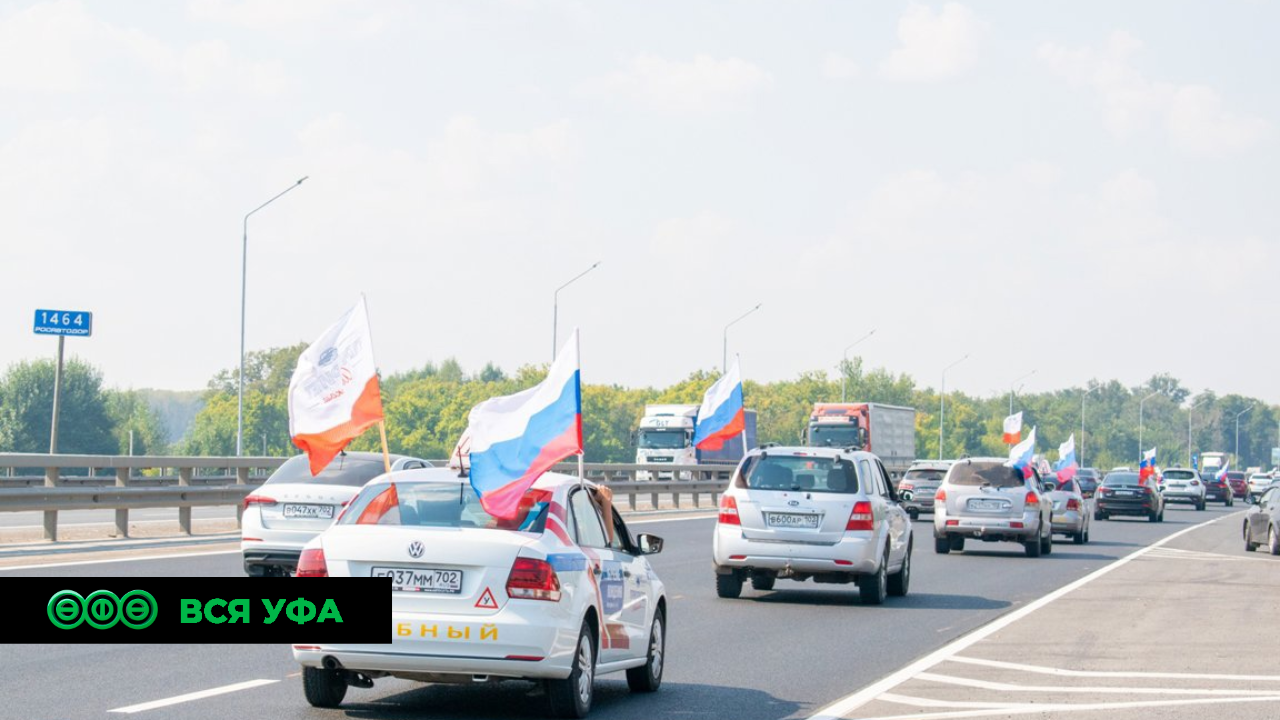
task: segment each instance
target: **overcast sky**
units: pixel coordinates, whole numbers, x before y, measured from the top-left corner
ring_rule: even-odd
[[[0,306],[0,366],[55,354],[56,340],[31,333],[36,307],[94,311],[94,337],[68,340],[69,351],[100,368],[109,387],[201,389],[216,371],[238,364],[242,217],[304,175],[310,180],[249,220],[247,341],[250,351],[314,339],[365,292],[379,366],[392,373],[453,356],[471,371],[491,360],[508,370],[551,359],[553,290],[599,259],[601,266],[560,293],[560,338],[581,327],[584,382],[662,386],[721,363],[723,326],[759,302],[764,306],[728,332],[746,377],[767,382],[837,365],[845,346],[876,329],[853,353],[936,388],[942,368],[968,352],[971,359],[947,373],[947,387],[989,396],[1033,369],[1029,392],[1078,385],[1096,376],[1135,384],[1164,371],[1192,386],[1280,401],[1275,332],[1280,104],[1280,9],[1276,2],[733,2],[213,0],[0,2],[0,232],[6,299]]]

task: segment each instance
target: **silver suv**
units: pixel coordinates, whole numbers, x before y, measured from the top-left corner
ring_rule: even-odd
[[[1022,543],[1029,558],[1052,552],[1052,502],[1042,488],[1038,472],[1031,468],[1029,478],[1000,458],[972,458],[955,461],[935,494],[934,528],[935,551],[940,554],[963,550],[967,538],[986,542],[1007,541]]]
[[[873,453],[814,447],[767,447],[751,450],[739,465],[722,497],[713,544],[717,594],[724,598],[738,598],[748,577],[756,590],[770,591],[778,578],[800,581],[812,579],[817,583],[857,583],[863,604],[881,604],[887,595],[903,596],[908,593],[912,546],[911,520],[898,501],[881,461]]]
[[[934,495],[953,461],[916,461],[910,466],[897,486],[902,505],[913,521],[918,519],[920,512],[932,513],[934,509]]]

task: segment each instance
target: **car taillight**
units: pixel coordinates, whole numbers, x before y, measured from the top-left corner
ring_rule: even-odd
[[[1067,510],[1074,510],[1078,511],[1080,508],[1080,504],[1078,500],[1074,497],[1067,500],[1066,507]]]
[[[266,496],[250,494],[245,497],[243,503],[243,507],[247,510],[251,504],[260,504],[264,505],[269,504],[275,504],[278,502],[273,498]]]
[[[1026,505],[1034,505],[1039,504],[1040,500],[1039,496],[1033,491],[1029,491],[1026,495],[1024,501]]]
[[[295,575],[295,577],[328,577],[327,565],[323,549],[304,549],[301,554]]]
[[[1190,483],[1191,486],[1199,486],[1199,481],[1193,479]]]
[[[947,497],[945,491],[941,489],[938,489],[935,494],[935,502],[940,503],[945,502]]]
[[[732,525],[741,525],[740,518],[735,498],[728,495],[723,495],[719,504],[718,523]]]
[[[909,481],[903,481],[899,484],[898,489],[899,491],[906,490],[914,490],[914,484]]]
[[[847,522],[846,531],[868,531],[873,530],[873,517],[871,505],[869,501],[858,501],[854,506],[851,514]]]
[[[519,557],[515,560],[506,584],[506,590],[509,597],[516,598],[558,602],[561,598],[561,587],[553,567],[546,560]]]

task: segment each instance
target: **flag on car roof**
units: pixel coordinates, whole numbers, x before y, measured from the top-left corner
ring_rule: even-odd
[[[1221,481],[1226,479],[1230,461],[1229,459],[1224,462],[1222,467],[1215,473],[1215,480]]]
[[[1078,464],[1076,458],[1074,447],[1074,434],[1072,434],[1067,441],[1059,446],[1059,460],[1055,467],[1056,474],[1059,482],[1068,482],[1074,477],[1078,469]]]
[[[1036,428],[1033,427],[1026,440],[1019,443],[1011,449],[1007,465],[1021,471],[1024,478],[1030,478],[1034,474],[1033,465],[1036,437]]]
[[[311,474],[317,475],[354,439],[366,429],[383,419],[383,410],[364,296],[301,354],[289,385],[288,396],[289,429],[292,441],[308,456]]]
[[[521,498],[538,477],[560,461],[583,451],[578,333],[576,329],[553,363],[546,378],[536,386],[512,395],[492,398],[477,405],[470,411],[466,435],[469,439],[470,481],[486,512],[498,519],[510,519],[516,516]]]
[[[1003,440],[1005,444],[1013,445],[1019,443],[1021,439],[1022,417],[1021,411],[1013,415],[1006,417],[1003,423]]]
[[[1139,477],[1140,481],[1144,481],[1155,473],[1156,455],[1156,447],[1144,452],[1139,467]]]
[[[706,391],[696,419],[693,443],[698,450],[721,450],[726,440],[742,434],[745,428],[745,417],[743,392],[739,362],[735,356],[734,363],[723,376]]]

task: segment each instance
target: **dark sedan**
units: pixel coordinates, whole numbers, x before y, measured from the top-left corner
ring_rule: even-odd
[[[1145,516],[1152,522],[1162,522],[1164,513],[1164,501],[1154,481],[1142,481],[1137,472],[1110,472],[1099,487],[1094,499],[1096,520],[1107,520],[1113,515],[1126,515]]]
[[[1264,547],[1273,555],[1280,555],[1280,487],[1272,487],[1265,491],[1259,498],[1258,502],[1249,509],[1244,520],[1243,531],[1246,551],[1254,551],[1260,546]]]
[[[1075,478],[1084,497],[1088,498],[1093,497],[1101,479],[1100,473],[1095,468],[1080,468],[1077,472]]]
[[[1234,494],[1232,489],[1226,478],[1218,478],[1213,474],[1209,474],[1201,477],[1206,489],[1205,496],[1205,502],[1222,502],[1224,506],[1231,507],[1234,503]]]

